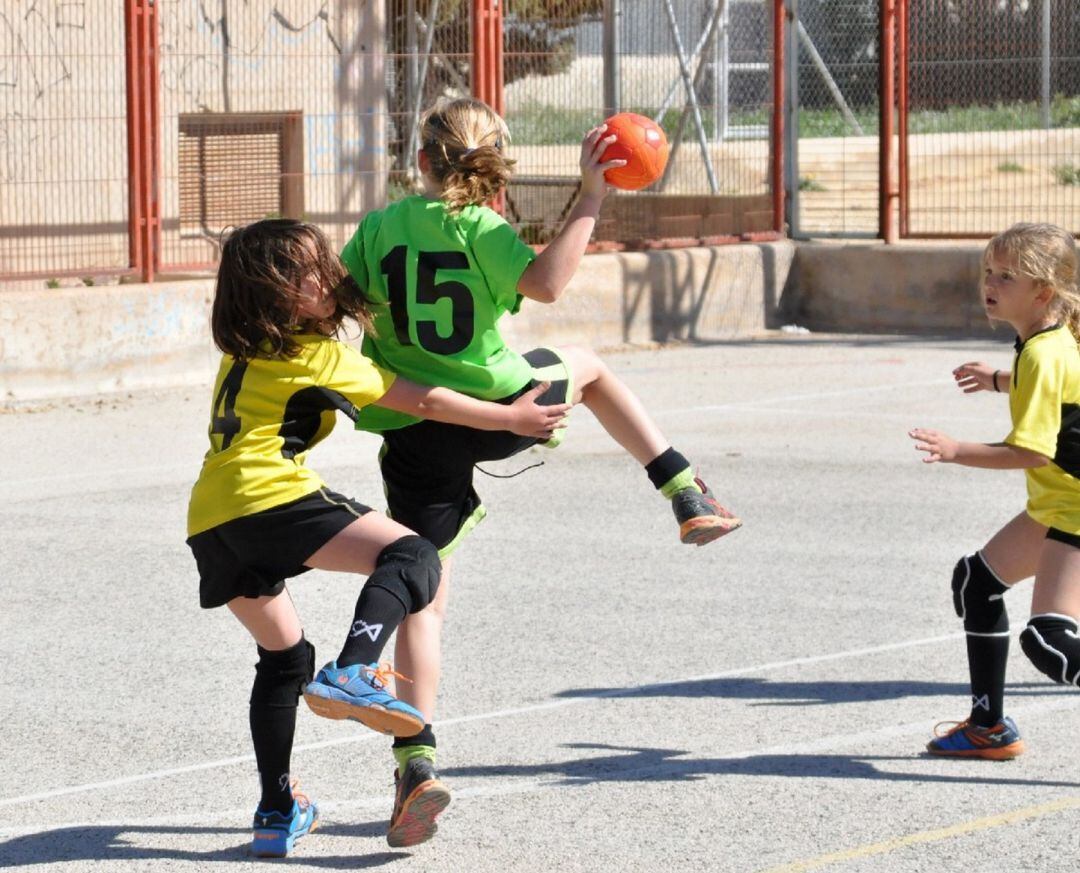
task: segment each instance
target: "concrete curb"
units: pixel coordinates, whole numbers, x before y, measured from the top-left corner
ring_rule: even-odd
[[[0,400],[9,404],[145,388],[208,383],[212,378],[219,358],[209,335],[209,313],[214,284],[212,278],[151,284],[0,291]],[[589,255],[560,301],[552,307],[526,302],[520,314],[504,321],[507,342],[522,350],[541,344],[583,344],[598,348],[679,340],[718,341],[754,335],[773,325],[796,251],[792,242],[779,242],[733,246]]]

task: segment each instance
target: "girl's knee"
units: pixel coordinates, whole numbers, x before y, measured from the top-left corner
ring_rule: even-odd
[[[575,383],[580,386],[584,386],[596,380],[607,371],[607,367],[592,348],[581,346],[561,347],[561,349],[567,362],[573,372]]]

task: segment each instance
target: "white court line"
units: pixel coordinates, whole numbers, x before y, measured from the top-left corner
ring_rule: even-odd
[[[655,418],[671,415],[686,415],[707,412],[720,412],[744,410],[777,404],[787,404],[845,396],[875,393],[938,385],[953,384],[950,378],[915,382],[909,381],[801,394],[794,394],[726,404],[683,407],[652,411],[651,415]],[[5,479],[5,485],[10,488],[47,485],[59,482],[71,483],[86,480],[100,480],[101,476],[97,471],[88,473],[60,474],[19,479]],[[194,473],[191,467],[173,467],[165,468],[151,466],[114,469],[110,472],[110,477],[140,475],[151,473],[164,474],[190,480]]]
[[[528,794],[570,787],[579,787],[606,781],[617,783],[663,773],[683,762],[698,760],[681,753],[641,767],[610,770],[592,777],[577,778],[553,772],[551,777],[507,780],[500,776],[497,782],[455,789],[453,793],[456,801]],[[927,723],[922,720],[861,731],[818,737],[806,742],[746,749],[703,759],[712,764],[757,758],[806,756],[864,744],[873,745],[884,739],[896,739],[926,733]],[[231,809],[216,808],[209,816],[204,812],[180,816],[160,816],[151,818],[57,823],[50,823],[44,827],[23,825],[0,828],[0,837],[14,837],[64,829],[115,828],[121,832],[127,829],[191,825],[222,821],[234,821],[250,814],[250,807]],[[320,797],[319,806],[324,813],[346,813],[367,810],[385,813],[386,797],[380,794],[343,801],[328,801]],[[1013,706],[1011,710],[1017,716],[1034,716],[1080,708],[1080,694],[1062,698]],[[919,774],[910,774],[911,781],[919,781]],[[883,778],[889,778],[888,771],[879,771]],[[935,773],[926,777],[932,781],[938,777]],[[910,761],[923,760],[913,754]],[[458,719],[440,723],[445,724],[462,721]],[[851,758],[857,762],[861,757],[856,754]]]
[[[440,728],[448,726],[548,711],[565,707],[633,695],[650,686],[680,683],[699,682],[845,659],[955,640],[963,637],[964,633],[957,632],[944,635],[767,663],[681,679],[666,679],[627,688],[614,689],[600,693],[481,713],[436,721],[433,726]],[[254,761],[254,754],[249,754],[97,782],[55,789],[43,792],[0,799],[0,807],[93,791],[237,765]],[[366,731],[356,735],[294,746],[293,754],[384,738],[382,734]]]

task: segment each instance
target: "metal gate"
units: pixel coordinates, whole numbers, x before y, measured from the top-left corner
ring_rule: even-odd
[[[785,0],[787,15],[785,63],[786,81],[786,108],[785,175],[788,194],[788,222],[791,237],[877,237],[881,230],[879,207],[880,200],[882,51],[881,0]]]

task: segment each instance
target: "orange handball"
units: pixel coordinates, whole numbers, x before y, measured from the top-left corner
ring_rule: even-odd
[[[616,135],[617,140],[609,145],[602,155],[601,161],[620,159],[628,161],[625,166],[612,168],[605,171],[605,180],[613,186],[625,190],[637,190],[652,184],[663,174],[669,155],[669,144],[663,130],[649,118],[635,113],[623,112],[610,117],[604,122],[607,126],[604,136]]]

